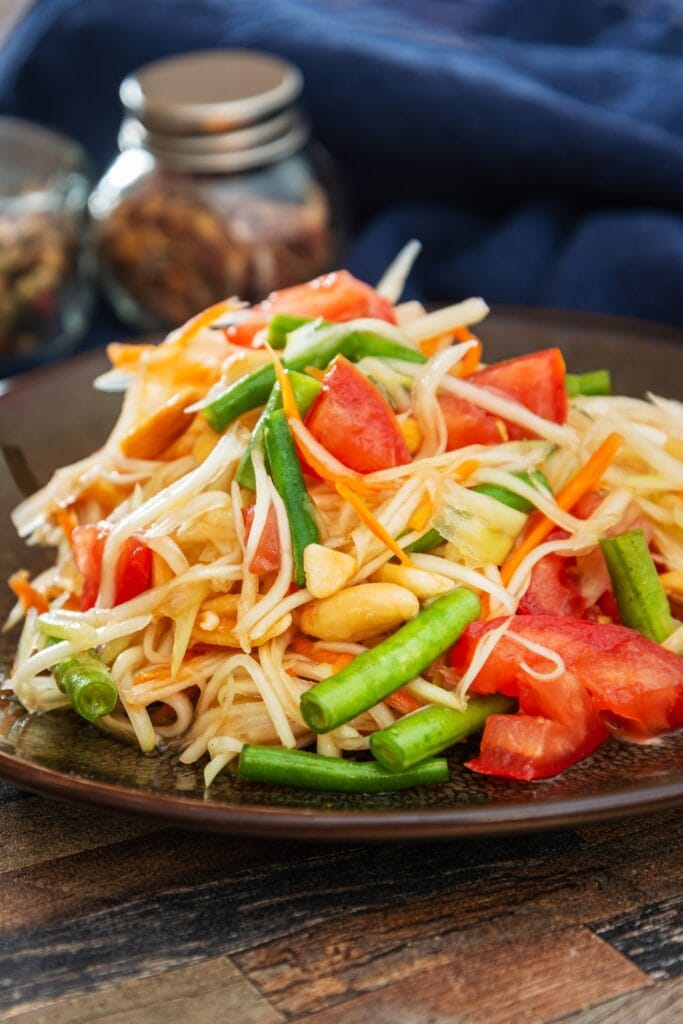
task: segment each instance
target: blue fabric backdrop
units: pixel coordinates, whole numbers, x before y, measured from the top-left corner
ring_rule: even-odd
[[[291,58],[306,76],[305,100],[317,134],[341,164],[354,196],[359,229],[350,252],[350,267],[369,280],[376,279],[399,246],[412,235],[422,238],[426,250],[409,283],[412,296],[439,298],[483,294],[491,301],[546,305],[610,312],[683,324],[683,7],[675,0],[393,0],[39,0],[0,54],[0,111],[39,120],[82,141],[101,169],[114,155],[120,116],[118,85],[125,73],[158,56],[199,48],[227,45],[265,48]],[[116,329],[101,321],[100,338]]]

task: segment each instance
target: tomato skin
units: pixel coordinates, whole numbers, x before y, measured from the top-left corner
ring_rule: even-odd
[[[367,473],[409,463],[411,456],[394,413],[378,389],[354,366],[342,356],[336,356],[324,376],[322,390],[314,402],[304,423],[317,440],[344,465],[360,473]]]
[[[102,556],[105,542],[110,530],[109,524],[103,523],[80,525],[74,528],[71,539],[72,555],[76,567],[83,577],[83,587],[81,597],[81,610],[86,611],[95,605],[100,588]],[[152,571],[152,551],[138,538],[132,535],[123,543],[116,566],[114,606],[124,603],[150,588]]]
[[[519,603],[517,611],[519,615],[554,615],[581,618],[588,608],[588,602],[580,593],[577,574],[573,559],[564,558],[557,553],[550,553],[540,560],[533,568],[529,585]]]
[[[500,443],[506,439],[505,426],[502,421],[470,402],[452,394],[445,393],[438,396],[438,402],[445,421],[447,433],[447,450],[451,451],[472,444],[492,445]]]
[[[560,349],[553,348],[513,358],[488,366],[469,377],[471,383],[491,389],[516,400],[540,417],[559,423],[565,423],[568,410],[568,401],[566,391],[566,369]],[[438,400],[445,418],[448,432],[448,451],[471,444],[493,444],[505,439],[515,440],[535,437],[533,433],[513,423],[502,421],[466,400],[442,393]]]
[[[273,315],[280,313],[313,318],[321,317],[334,322],[344,322],[359,318],[374,318],[396,323],[393,306],[370,286],[354,277],[347,270],[339,270],[319,277],[307,283],[273,292],[262,302],[244,311],[234,325],[225,329],[227,339],[233,344],[249,346],[257,332],[268,324]]]
[[[270,504],[264,528],[255,553],[249,566],[249,570],[253,573],[259,575],[277,571],[281,563],[281,550],[277,518],[274,506]],[[242,509],[242,514],[245,526],[246,539],[248,540],[253,523],[255,504],[250,504]]]
[[[520,699],[519,715],[494,717],[512,719],[539,716],[562,727],[564,732],[539,726],[534,732],[529,721],[522,726],[511,725],[507,742],[504,723],[487,720],[480,755],[470,766],[476,770],[518,778],[540,778],[556,773],[561,760],[564,768],[587,754],[607,736],[609,730],[636,738],[647,738],[683,726],[683,659],[636,632],[620,625],[595,623],[553,615],[515,616],[509,630],[560,654],[566,670],[556,681],[535,681],[521,666],[523,660],[537,671],[547,671],[547,661],[530,652],[521,652],[515,643],[503,636],[473,683],[474,693],[501,692]],[[470,661],[479,638],[505,620],[471,624],[451,652],[451,664],[462,673]],[[569,743],[573,743],[573,756],[569,761]],[[521,745],[522,731],[527,745]]]

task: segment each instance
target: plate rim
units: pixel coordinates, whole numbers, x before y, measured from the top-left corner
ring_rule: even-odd
[[[49,768],[0,750],[0,778],[39,795],[54,797],[64,802],[152,819],[164,824],[221,834],[256,836],[265,834],[281,839],[372,841],[448,838],[469,839],[548,831],[664,811],[683,805],[683,772],[662,783],[651,783],[589,796],[578,794],[549,801],[484,804],[466,807],[355,811],[313,810],[308,808],[210,802],[154,790],[139,790]]]
[[[516,800],[476,805],[359,811],[212,802],[163,791],[138,789],[48,767],[0,749],[0,778],[32,793],[109,812],[128,814],[166,825],[227,835],[270,836],[279,839],[365,841],[451,839],[476,839],[569,828],[653,813],[683,805],[683,772],[670,773],[660,781],[636,782],[625,788],[587,795],[579,793],[546,800]],[[645,346],[649,340],[673,349],[683,342],[683,327],[589,311],[495,304],[491,310],[493,317],[513,317],[523,322],[553,319],[559,327],[635,333],[643,333]],[[34,384],[53,372],[56,364],[67,375],[104,359],[104,348],[88,348],[54,364],[45,364],[8,380],[8,390],[0,396],[0,405],[25,397]]]

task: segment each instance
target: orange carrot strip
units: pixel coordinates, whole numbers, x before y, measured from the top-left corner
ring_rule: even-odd
[[[623,437],[617,433],[611,433],[593,454],[588,461],[556,496],[557,503],[563,510],[568,511],[598,482],[610,464],[623,441]],[[533,515],[525,535],[518,547],[511,552],[501,567],[501,576],[504,586],[509,583],[514,573],[528,553],[543,541],[556,525],[543,514]]]
[[[457,482],[462,482],[474,473],[479,468],[480,460],[474,458],[463,461],[456,469],[454,473],[454,480]]]
[[[423,705],[405,690],[399,689],[384,700],[385,704],[400,714],[404,715],[420,709]]]
[[[77,516],[71,508],[59,507],[54,511],[54,517],[58,525],[62,531],[66,539],[70,542],[74,530],[78,524]]]
[[[360,496],[344,480],[337,480],[335,486],[340,496],[351,504],[358,514],[362,522],[370,529],[372,533],[394,553],[405,566],[414,567],[409,557],[380,522],[376,518]]]
[[[451,373],[458,378],[465,378],[474,374],[479,369],[483,348],[480,340],[471,335],[470,339],[476,341],[476,345],[469,349],[460,362],[452,368]]]
[[[422,497],[418,506],[408,521],[408,527],[412,530],[419,532],[423,531],[429,522],[433,513],[433,503],[429,494],[425,492]]]
[[[21,604],[24,614],[33,607],[40,614],[49,611],[49,605],[45,597],[34,587],[30,583],[28,579],[28,572],[24,570],[17,571],[9,578],[8,585]]]
[[[182,327],[178,336],[174,339],[174,343],[179,346],[183,346],[193,339],[204,327],[208,326],[225,313],[233,310],[239,306],[234,299],[228,299],[215,304],[205,309],[193,317]]]
[[[277,354],[266,341],[266,347],[272,359],[277,379],[281,389],[283,408],[288,421],[291,419],[301,420],[301,416],[295,398],[291,382],[285,371]]]
[[[343,652],[345,653],[339,653],[333,663],[332,667],[335,674],[353,662],[355,655]]]

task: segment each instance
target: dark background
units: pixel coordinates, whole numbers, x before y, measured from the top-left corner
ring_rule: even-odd
[[[326,0],[38,0],[0,52],[0,111],[30,118],[59,129],[81,141],[101,172],[114,156],[121,115],[117,87],[127,72],[159,56],[214,46],[258,47],[283,55],[299,65],[306,78],[305,101],[316,134],[339,162],[351,190],[355,233],[347,261],[353,271],[373,282],[406,239],[419,236],[426,248],[409,284],[409,295],[433,300],[483,294],[488,301],[593,310],[683,325],[683,4],[650,0]],[[93,338],[99,342],[122,331],[101,309]]]

